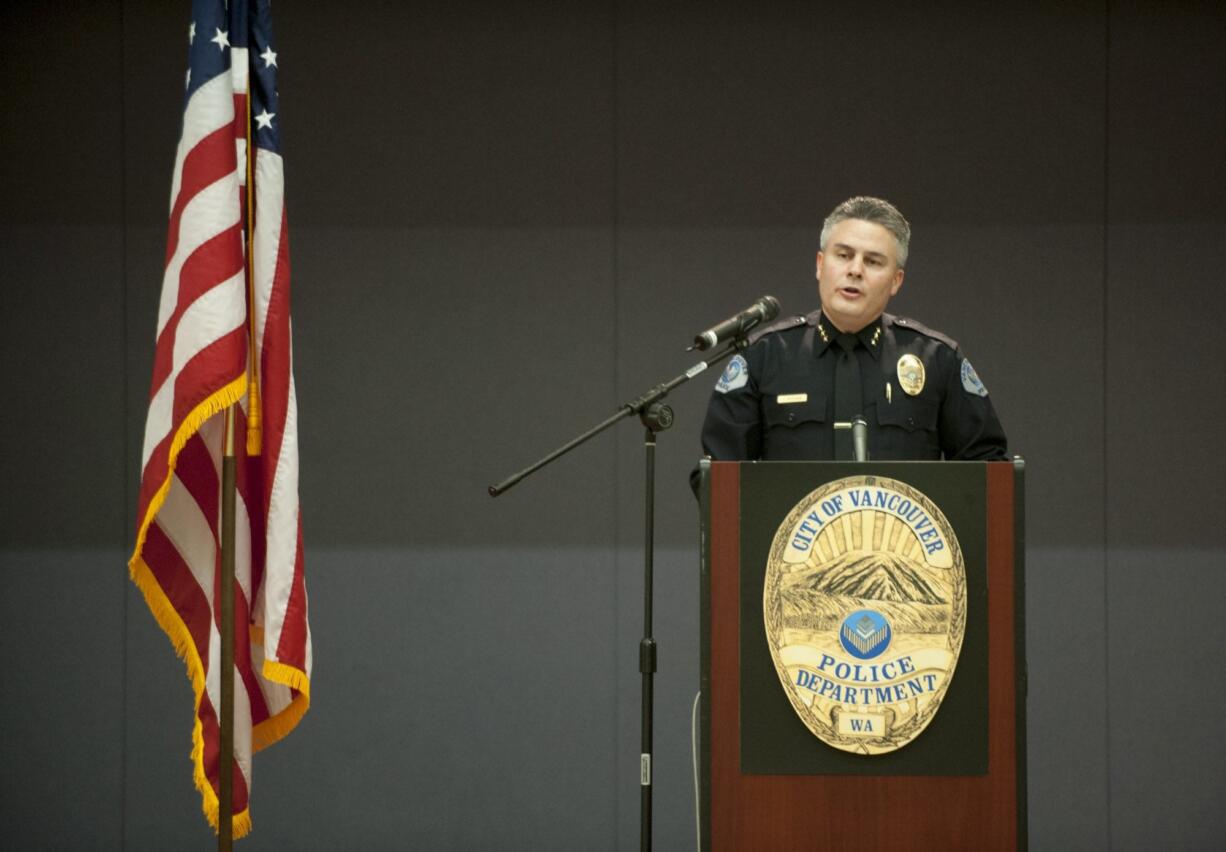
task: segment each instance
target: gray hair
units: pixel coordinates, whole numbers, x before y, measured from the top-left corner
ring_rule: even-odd
[[[882,226],[894,236],[898,247],[898,267],[905,267],[908,253],[911,230],[908,222],[894,205],[882,199],[865,196],[858,196],[847,200],[838,205],[825,220],[820,237],[820,248],[824,251],[833,227],[843,221],[853,219],[868,221]]]

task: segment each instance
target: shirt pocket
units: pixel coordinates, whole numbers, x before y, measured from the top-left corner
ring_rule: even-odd
[[[877,418],[880,425],[900,428],[909,432],[922,431],[936,432],[937,428],[939,410],[936,404],[927,400],[905,397],[890,403],[877,402]]]
[[[823,423],[826,419],[826,396],[810,394],[804,402],[779,403],[776,396],[767,397],[763,403],[763,422],[767,428],[779,427],[794,428],[806,423]]]

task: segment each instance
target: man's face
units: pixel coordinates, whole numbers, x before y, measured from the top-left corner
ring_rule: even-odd
[[[832,227],[825,249],[818,252],[816,268],[821,306],[826,317],[842,332],[854,333],[873,322],[884,310],[890,298],[898,292],[903,282],[904,270],[897,265],[897,241],[884,226],[858,219],[847,219]]]

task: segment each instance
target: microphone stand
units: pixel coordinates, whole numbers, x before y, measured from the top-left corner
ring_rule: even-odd
[[[641,803],[640,850],[650,852],[652,845],[652,819],[653,691],[657,647],[652,634],[654,550],[654,490],[656,434],[671,427],[674,420],[673,409],[661,401],[673,390],[748,345],[746,335],[739,335],[724,349],[668,381],[656,385],[637,398],[620,406],[617,412],[523,470],[488,488],[491,497],[498,497],[522,480],[621,420],[637,413],[645,428],[645,543],[644,566],[644,635],[639,644],[639,668],[642,679],[640,777]]]

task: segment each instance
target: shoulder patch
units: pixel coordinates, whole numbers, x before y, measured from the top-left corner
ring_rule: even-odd
[[[729,361],[715,386],[715,390],[720,393],[726,393],[744,386],[748,380],[748,367],[747,363],[742,355],[737,354]]]
[[[963,358],[961,362],[961,379],[964,390],[969,393],[983,397],[988,396],[988,391],[978,376],[968,359]]]
[[[891,317],[892,323],[897,326],[911,330],[923,335],[944,343],[954,350],[958,350],[958,345],[956,341],[944,334],[932,329],[913,319],[906,317]]]

